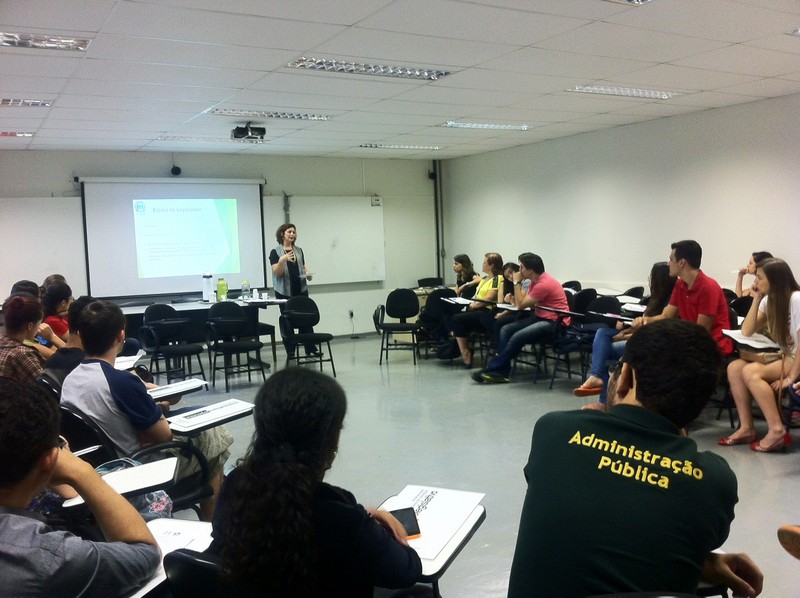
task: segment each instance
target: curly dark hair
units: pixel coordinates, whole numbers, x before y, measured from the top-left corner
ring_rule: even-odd
[[[338,383],[324,374],[303,368],[289,367],[272,375],[256,395],[254,414],[255,430],[252,442],[244,458],[238,462],[236,472],[229,479],[225,494],[230,497],[228,516],[222,527],[221,559],[229,583],[255,588],[269,596],[301,596],[315,594],[318,563],[314,517],[315,492],[334,459],[346,409],[346,395]]]
[[[57,404],[36,385],[23,383],[6,378],[0,378],[0,488],[12,488],[28,475],[45,452],[58,446],[59,413]]]

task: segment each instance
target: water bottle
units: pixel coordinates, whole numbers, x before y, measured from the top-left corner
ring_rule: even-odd
[[[241,284],[241,288],[240,299],[245,300],[249,299],[251,295],[250,284],[248,280],[243,280]]]
[[[227,300],[228,286],[227,282],[225,281],[224,277],[219,277],[217,285],[217,301],[223,302]]]
[[[211,301],[212,289],[212,281],[213,275],[209,272],[207,272],[202,275],[202,298],[203,302],[207,302]]]

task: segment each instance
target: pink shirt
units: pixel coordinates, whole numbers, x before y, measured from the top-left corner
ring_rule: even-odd
[[[538,301],[535,311],[535,315],[543,319],[555,320],[560,316],[556,313],[539,309],[539,306],[549,307],[565,311],[569,311],[569,305],[563,288],[557,280],[544,271],[538,278],[536,282],[531,284],[527,294]],[[566,317],[563,321],[563,325],[570,325],[571,319]]]

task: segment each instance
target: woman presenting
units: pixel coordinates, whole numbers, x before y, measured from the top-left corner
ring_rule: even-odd
[[[308,296],[307,281],[313,279],[305,263],[303,250],[295,245],[297,234],[295,224],[285,223],[278,227],[276,234],[277,245],[270,251],[269,259],[273,274],[273,286],[277,299],[288,299],[295,296]],[[316,351],[315,345],[308,345],[305,353],[312,356]],[[312,333],[314,328],[301,328],[299,333]],[[293,352],[293,347],[288,346],[284,338],[284,345],[291,356]],[[285,312],[283,303],[279,305],[281,313]]]

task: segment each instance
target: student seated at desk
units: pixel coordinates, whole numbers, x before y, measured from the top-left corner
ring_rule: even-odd
[[[629,327],[624,327],[620,321],[615,328],[602,328],[597,331],[593,340],[591,369],[589,377],[577,388],[573,392],[574,396],[582,397],[599,395],[599,402],[586,405],[582,408],[606,411],[606,390],[608,379],[607,361],[621,357],[624,351],[625,345],[633,330]],[[660,314],[668,303],[676,280],[670,276],[668,262],[657,262],[652,267],[649,278],[650,295],[643,316],[652,316]]]
[[[569,307],[564,290],[560,283],[546,272],[541,256],[526,251],[518,257],[520,270],[513,275],[515,303],[519,309],[535,308],[533,317],[516,321],[502,327],[499,336],[498,352],[490,361],[486,369],[471,375],[475,382],[508,383],[512,362],[527,344],[534,344],[552,337],[558,316],[555,312],[538,309],[544,307],[567,311]],[[530,283],[527,293],[522,291],[522,279],[528,279]],[[572,320],[568,317],[562,320],[563,325],[568,326]]]
[[[208,551],[220,556],[227,583],[249,595],[318,597],[325,596],[372,597],[374,586],[396,588],[411,586],[421,578],[422,566],[417,553],[406,544],[404,528],[389,512],[362,508],[350,492],[322,482],[335,459],[346,407],[345,391],[332,378],[312,370],[290,367],[272,374],[255,397],[253,442],[237,468],[229,474],[223,486],[213,524],[213,542]]]
[[[447,323],[457,342],[465,367],[472,368],[472,353],[469,348],[467,336],[472,330],[479,330],[484,328],[483,322],[491,321],[491,316],[494,312],[494,306],[476,300],[497,301],[502,278],[502,257],[496,253],[486,253],[482,265],[482,270],[487,276],[478,283],[474,296],[475,300],[469,304],[466,311],[457,313],[450,317]]]
[[[718,441],[719,446],[748,444],[753,451],[760,452],[784,451],[791,442],[791,437],[784,427],[775,394],[782,397],[787,388],[800,377],[800,360],[795,358],[800,337],[800,287],[787,263],[780,259],[770,258],[759,262],[756,272],[756,279],[751,289],[753,301],[742,325],[743,336],[750,336],[757,332],[765,332],[781,347],[784,357],[767,364],[738,359],[731,362],[727,370],[728,379],[739,417],[739,427],[733,434]],[[768,425],[767,434],[759,441],[756,434],[751,404],[755,399]]]
[[[34,338],[36,342],[34,347],[44,359],[48,358],[65,345],[64,341],[56,334],[53,331],[48,324],[43,322],[39,324],[39,329]],[[10,293],[9,298],[13,296],[23,294],[32,296],[41,306],[41,299],[42,289],[35,282],[28,280],[21,280],[13,283]]]
[[[589,595],[633,592],[695,593],[700,579],[732,588],[734,596],[758,596],[764,577],[747,555],[715,553],[728,537],[737,498],[737,477],[725,461],[713,452],[700,452],[695,442],[680,432],[702,411],[717,386],[722,364],[714,339],[699,325],[683,321],[662,320],[637,330],[628,341],[608,414],[588,409],[547,413],[534,425],[529,458],[524,470],[527,486],[509,581],[508,598],[582,598]]]
[[[56,283],[46,286],[41,301],[44,312],[44,323],[48,324],[56,335],[64,341],[68,340],[69,334],[68,323],[66,317],[69,307],[73,301],[72,292],[70,286],[65,283]]]
[[[78,320],[82,310],[95,299],[90,296],[81,296],[70,304],[67,314],[67,324],[69,333],[67,344],[44,362],[45,373],[62,386],[67,375],[79,365],[86,356],[78,331]]]
[[[660,314],[654,316],[638,317],[631,323],[634,329],[654,321],[673,318],[697,323],[708,330],[717,343],[722,355],[727,356],[733,352],[733,341],[723,334],[722,330],[731,328],[729,320],[729,307],[722,290],[717,282],[704,274],[701,268],[702,248],[695,240],[682,240],[672,244],[668,263],[670,276],[677,278],[668,304]]]
[[[41,305],[33,296],[26,293],[10,296],[3,304],[3,311],[5,319],[5,333],[0,338],[0,377],[8,378],[27,383],[33,383],[36,376],[42,374],[44,359],[37,347],[38,343],[36,339],[43,316]]]
[[[457,254],[454,258],[453,269],[456,274],[456,295],[468,299],[474,296],[476,287],[481,281],[481,276],[475,272],[473,264],[468,255],[464,254]]]
[[[757,252],[753,252],[746,266],[740,268],[737,274],[737,278],[734,291],[737,297],[748,296],[752,295],[750,286],[744,286],[743,281],[745,275],[750,275],[755,276],[757,264],[766,259],[774,257],[770,252],[764,251],[759,251]]]
[[[153,401],[141,380],[132,373],[115,369],[114,362],[125,337],[125,317],[118,305],[97,299],[82,310],[78,322],[78,330],[87,358],[65,378],[62,390],[62,404],[81,413],[92,420],[105,432],[122,457],[144,447],[172,440],[172,433],[160,406]],[[222,425],[201,432],[191,440],[206,457],[211,470],[211,485],[215,496],[200,503],[203,518],[211,520],[217,494],[223,478],[223,467],[230,454],[228,450],[234,439]],[[184,457],[179,453],[179,479],[196,472],[197,462]]]
[[[127,501],[108,486],[87,462],[58,447],[59,411],[55,403],[36,386],[0,379],[0,569],[3,573],[1,595],[19,597],[125,596],[144,584],[154,573],[160,559],[159,550],[143,519]],[[86,541],[67,532],[53,530],[25,507],[47,484],[67,483],[78,490],[95,517],[108,542]]]

